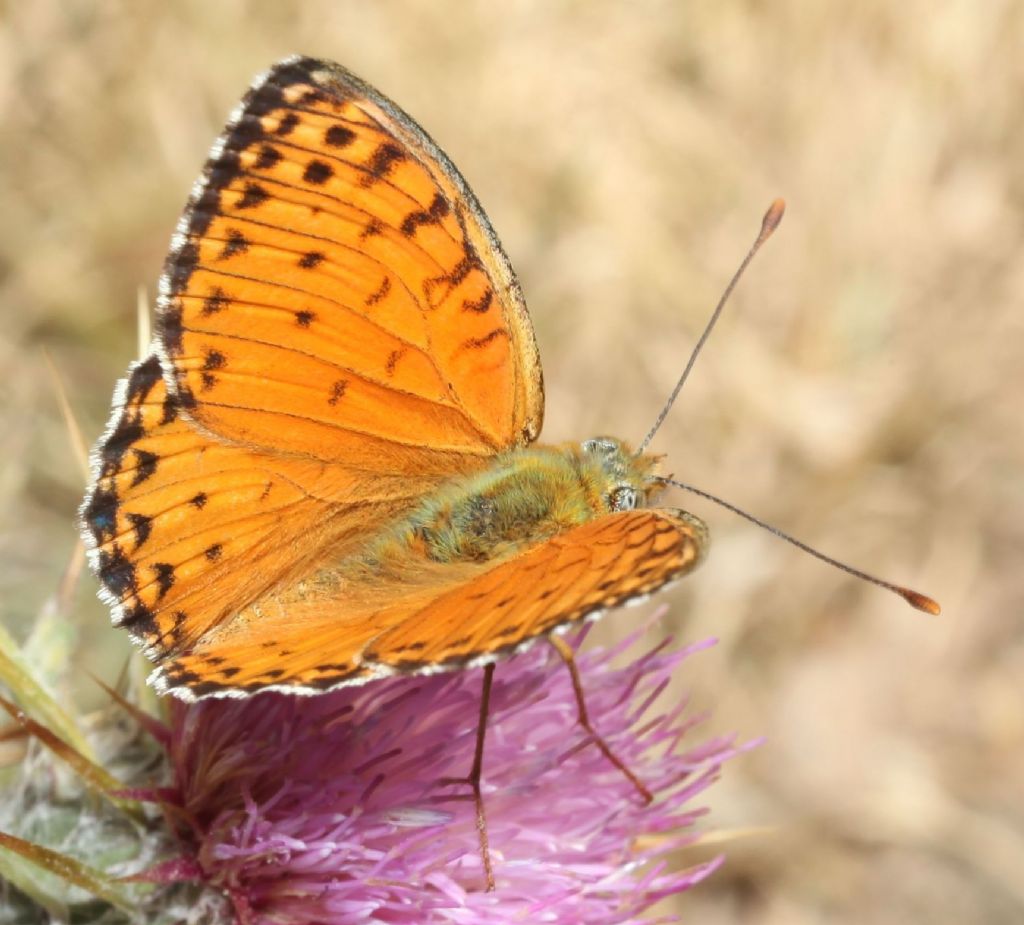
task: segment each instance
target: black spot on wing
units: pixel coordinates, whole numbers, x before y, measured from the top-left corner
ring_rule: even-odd
[[[341,148],[346,147],[352,143],[357,136],[354,131],[345,126],[339,125],[332,125],[325,131],[324,140],[327,145],[332,147]]]
[[[144,434],[140,413],[126,409],[122,413],[113,432],[100,449],[101,469],[101,476],[110,476],[121,471],[124,455]]]
[[[333,175],[334,171],[330,164],[322,160],[314,159],[309,162],[306,167],[303,174],[303,180],[308,183],[315,185],[322,185],[328,181]]]
[[[229,259],[240,254],[245,253],[251,244],[242,232],[234,228],[230,228],[227,232],[227,239],[217,259],[222,260]]]
[[[141,601],[136,600],[125,610],[119,625],[127,627],[134,638],[146,641],[159,636],[155,613],[152,609]]]
[[[332,674],[337,675],[351,671],[353,667],[351,663],[337,662],[332,663],[327,663],[316,666],[315,671],[322,674]]]
[[[226,364],[226,357],[220,351],[213,349],[208,349],[205,355],[202,369],[208,371],[222,369]]]
[[[174,682],[174,686],[184,686],[191,685],[201,680],[201,676],[192,671],[180,668],[169,669],[167,675],[168,679]],[[216,685],[213,689],[219,689]]]
[[[176,642],[181,640],[185,634],[185,625],[188,618],[186,612],[178,610],[173,613],[173,623],[169,631],[171,638]]]
[[[160,381],[162,375],[159,360],[156,356],[151,356],[134,367],[129,374],[125,398],[126,403],[139,403],[144,402],[154,385]]]
[[[365,298],[364,303],[367,307],[373,306],[386,297],[390,290],[391,286],[391,281],[389,276],[384,276],[381,283],[375,291]]]
[[[152,452],[140,449],[133,449],[133,453],[136,459],[136,465],[132,482],[132,488],[142,483],[152,476],[156,471],[159,460],[159,456]]]
[[[197,405],[197,401],[192,390],[179,377],[178,384],[178,400],[181,407],[187,409],[194,409]]]
[[[283,88],[287,88],[296,84],[313,83],[313,75],[317,72],[323,70],[327,64],[323,61],[306,55],[300,55],[289,59],[274,66],[268,74],[267,83],[272,83]]]
[[[412,237],[418,228],[422,226],[440,223],[442,219],[450,213],[450,205],[443,195],[438,191],[427,209],[412,212],[406,215],[400,227],[401,233],[406,237]]]
[[[314,250],[306,253],[298,260],[298,266],[304,269],[313,269],[320,265],[326,258],[323,252]]]
[[[330,396],[327,403],[332,406],[336,405],[344,396],[347,389],[348,381],[343,379],[332,384]]]
[[[473,270],[482,268],[482,264],[478,255],[473,245],[467,240],[464,244],[464,256],[456,266],[446,278],[452,287],[459,285]]]
[[[158,585],[157,600],[161,600],[171,588],[175,582],[174,567],[171,563],[158,562],[153,564],[151,567]]]
[[[213,371],[221,369],[225,367],[227,360],[223,353],[217,350],[209,349],[205,355],[203,364],[201,368],[201,375],[202,387],[203,391],[213,388],[218,379],[213,375]]]
[[[363,228],[360,233],[360,240],[365,240],[374,236],[381,235],[385,229],[383,223],[379,218],[374,217]]]
[[[186,289],[189,280],[198,264],[199,254],[197,243],[189,240],[169,255],[165,269],[171,296],[178,295]]]
[[[178,406],[177,399],[169,393],[165,398],[162,404],[162,413],[160,422],[163,426],[171,423],[176,419]]]
[[[303,94],[299,99],[299,105],[309,107],[317,103],[326,102],[328,98],[325,92],[320,89],[310,89]]]
[[[151,524],[152,518],[143,514],[133,513],[127,513],[127,518],[132,527],[135,537],[135,548],[136,550],[143,545],[151,534]]]
[[[282,118],[274,131],[275,135],[281,137],[285,137],[291,134],[300,122],[298,115],[293,112],[289,112]]]
[[[490,344],[500,337],[508,337],[508,332],[503,328],[496,328],[487,334],[477,338],[469,338],[462,342],[461,346],[466,349],[480,349]]]
[[[467,240],[464,244],[464,257],[448,272],[438,276],[425,279],[422,286],[429,307],[436,308],[438,303],[433,301],[434,290],[443,287],[446,294],[459,285],[475,270],[482,270],[483,266],[475,249]]]
[[[179,683],[176,680],[169,677],[168,680],[172,682],[169,686],[172,688],[177,687],[187,687],[195,697],[200,698],[216,693],[225,689],[224,685],[213,681],[192,681],[194,682],[183,681]],[[198,679],[198,675],[194,676]]]
[[[369,187],[377,181],[386,177],[396,165],[405,159],[407,155],[404,149],[392,142],[384,142],[375,149],[366,165],[366,172],[360,180],[360,186]]]
[[[270,195],[264,187],[254,182],[247,182],[244,187],[242,194],[235,203],[236,210],[244,210],[257,208],[270,198]]]
[[[229,305],[231,300],[227,293],[220,286],[212,288],[203,303],[202,316],[208,316],[216,314],[223,310]]]
[[[272,168],[278,164],[283,156],[278,149],[268,144],[263,144],[254,163],[254,168],[260,170]]]
[[[183,337],[184,331],[182,306],[178,300],[170,303],[157,319],[157,331],[159,339],[170,354],[179,356],[183,347]]]
[[[464,300],[462,307],[463,310],[481,314],[486,313],[492,305],[494,292],[489,287],[477,300]]]
[[[116,519],[119,503],[118,495],[112,489],[97,486],[94,490],[85,509],[83,516],[97,545],[101,544],[115,536]]]
[[[385,363],[385,373],[390,377],[394,375],[397,364],[406,351],[405,348],[402,348],[391,351]]]
[[[136,574],[134,565],[128,558],[120,546],[114,543],[110,549],[100,549],[97,575],[109,591],[116,597],[123,600],[128,594],[134,594],[136,590]]]

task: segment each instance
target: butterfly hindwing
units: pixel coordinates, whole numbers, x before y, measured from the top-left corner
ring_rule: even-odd
[[[706,531],[701,523],[682,511],[648,509],[609,514],[549,539],[495,565],[479,566],[472,578],[463,573],[415,589],[384,588],[377,598],[354,606],[352,600],[311,599],[274,613],[264,613],[251,625],[244,641],[210,638],[160,669],[158,687],[189,697],[257,691],[269,687],[309,693],[395,674],[412,674],[462,666],[513,652],[531,640],[650,593],[695,568],[706,548]]]
[[[367,661],[401,670],[421,670],[426,666],[462,665],[477,658],[513,651],[522,643],[645,596],[694,569],[707,549],[706,527],[699,520],[680,510],[644,509],[609,514],[555,536],[484,572],[473,580],[447,591],[373,641],[363,656]]]

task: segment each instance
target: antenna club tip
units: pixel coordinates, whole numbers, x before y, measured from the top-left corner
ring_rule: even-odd
[[[755,250],[768,239],[777,228],[783,217],[785,210],[785,201],[781,198],[777,198],[771,204],[763,217],[761,229],[754,247]]]
[[[774,232],[780,223],[784,215],[786,206],[784,198],[776,198],[771,204],[765,214],[762,223],[762,235],[765,236]]]
[[[907,589],[900,589],[899,594],[914,608],[937,617],[941,612],[941,608],[938,602],[926,595]]]

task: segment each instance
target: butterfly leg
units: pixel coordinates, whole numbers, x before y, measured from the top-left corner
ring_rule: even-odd
[[[484,666],[484,674],[473,764],[469,775],[464,778],[441,778],[440,783],[444,786],[468,783],[472,789],[475,809],[480,852],[486,881],[486,892],[492,892],[496,889],[489,846],[485,807],[482,795],[481,787],[484,747],[491,691],[495,665],[492,663]]]
[[[473,765],[469,777],[469,782],[473,790],[480,850],[486,881],[486,890],[492,893],[495,889],[495,884],[489,847],[485,809],[481,791],[481,785],[484,745],[490,697],[495,665],[491,663],[485,666],[479,718]]]
[[[548,640],[564,661],[570,673],[578,709],[578,722],[591,737],[604,756],[628,779],[646,803],[651,803],[653,796],[649,790],[611,749],[591,724],[586,707],[581,681],[575,661],[572,648],[562,637],[551,635]]]

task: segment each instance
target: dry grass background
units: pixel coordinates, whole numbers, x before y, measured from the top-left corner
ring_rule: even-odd
[[[59,577],[74,545],[73,514],[83,488],[39,348],[51,351],[90,441],[105,421],[111,387],[135,351],[135,288],[154,285],[172,227],[213,136],[253,73],[293,50],[337,59],[411,110],[458,163],[488,210],[522,278],[535,319],[548,382],[548,440],[607,432],[638,440],[663,400],[709,310],[774,195],[786,195],[790,213],[748,277],[658,442],[677,475],[721,494],[832,553],[938,596],[946,611],[935,620],[817,563],[724,512],[679,498],[713,525],[713,554],[703,569],[667,597],[682,636],[722,640],[681,678],[718,729],[769,737],[765,746],[732,764],[711,795],[716,828],[767,827],[730,843],[727,867],[677,906],[689,922],[1004,923],[1024,920],[1024,637],[1022,633],[1024,302],[1024,4],[1007,2],[617,2],[194,2],[46,0],[0,6],[0,296],[3,313],[0,386],[2,615],[22,635]],[[78,665],[111,677],[128,652],[83,579],[75,604],[81,620]],[[637,611],[612,616],[600,632],[621,634]],[[74,697],[97,696],[84,671]]]

